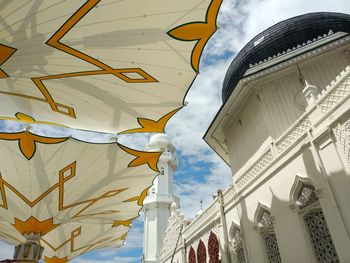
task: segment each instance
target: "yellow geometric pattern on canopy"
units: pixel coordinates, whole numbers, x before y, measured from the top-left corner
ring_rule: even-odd
[[[197,43],[192,51],[192,55],[191,62],[193,68],[197,73],[199,70],[199,63],[202,52],[206,44],[209,39],[215,32],[217,28],[216,21],[219,9],[223,0],[212,0],[212,1],[207,12],[206,18],[206,22],[193,22],[183,25],[181,25],[169,31],[168,33],[170,36],[180,40],[187,41],[197,41]]]
[[[61,127],[68,127],[64,125],[52,122],[40,121],[35,120],[34,118],[26,114],[19,112],[15,114],[16,118],[12,117],[0,117],[0,120],[11,121],[20,121],[25,123],[36,124],[40,124],[56,126]]]
[[[138,132],[143,133],[153,133],[151,132],[164,133],[165,131],[165,127],[170,118],[176,114],[182,107],[180,108],[175,110],[165,115],[157,121],[152,120],[144,118],[138,118],[138,122],[142,128],[138,128],[132,129],[119,133],[119,134],[136,133]]]
[[[131,227],[131,224],[134,219],[137,219],[135,218],[129,218],[131,219],[123,220],[117,220],[113,223],[112,227],[117,227],[122,225],[123,226],[127,227]]]
[[[24,222],[19,219],[15,218],[15,223],[12,225],[23,235],[32,233],[39,234],[42,236],[46,234],[58,226],[58,225],[53,223],[53,218],[50,218],[46,220],[42,221],[37,220],[35,217],[31,217],[24,221]]]
[[[127,233],[124,234],[116,239],[117,240],[125,240],[127,235]]]
[[[143,206],[144,199],[147,197],[148,190],[151,188],[149,187],[145,189],[144,189],[140,196],[133,197],[124,201],[125,202],[132,202],[137,201],[137,203],[139,206]]]
[[[159,173],[159,170],[157,166],[158,161],[162,153],[163,152],[152,152],[138,151],[127,147],[120,144],[118,144],[120,148],[124,150],[126,152],[136,157],[134,160],[129,163],[128,167],[132,167],[139,166],[145,164],[146,164],[154,171]]]
[[[47,263],[67,263],[68,261],[67,257],[61,258],[59,258],[55,256],[51,258],[50,258],[46,256],[44,258],[44,262]]]
[[[50,144],[54,144],[61,143],[67,140],[68,139],[67,137],[61,138],[51,138],[37,135],[32,133],[27,130],[25,130],[25,131],[13,133],[0,133],[0,139],[7,140],[18,140],[19,147],[23,155],[29,160],[32,158],[35,153],[36,149],[36,143]]]
[[[17,49],[1,44],[0,45],[0,66],[7,60],[11,57],[16,50]],[[0,79],[3,78],[7,78],[8,76],[0,67]]]

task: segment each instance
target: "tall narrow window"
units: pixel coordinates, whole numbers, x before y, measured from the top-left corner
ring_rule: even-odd
[[[210,263],[219,263],[219,242],[217,236],[212,232],[210,232],[208,243],[209,262]]]
[[[238,263],[244,263],[246,262],[245,257],[243,245],[243,241],[240,229],[238,227],[234,227],[232,233],[231,232],[233,244],[233,250],[236,257]]]
[[[207,257],[206,248],[204,242],[201,240],[200,239],[197,250],[197,255],[198,263],[206,263],[207,261]]]
[[[191,263],[196,263],[196,254],[194,248],[191,246],[189,251],[188,262]]]
[[[282,261],[281,259],[277,241],[273,226],[273,222],[272,217],[269,211],[263,209],[258,219],[259,225],[261,232],[261,234],[265,242],[268,259],[270,263],[281,263]]]
[[[317,262],[324,263],[336,263],[340,262],[337,253],[326,221],[317,196],[314,187],[310,185],[303,185],[297,197],[297,202],[296,202],[299,207],[308,231],[308,233],[313,249]]]

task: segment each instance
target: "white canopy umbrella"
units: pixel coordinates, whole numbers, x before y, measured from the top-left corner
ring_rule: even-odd
[[[16,119],[14,114],[21,112],[38,120],[52,122],[75,128],[116,133],[123,132],[163,132],[166,123],[184,104],[184,97],[199,70],[199,60],[203,49],[209,38],[216,30],[216,16],[222,0],[139,0],[117,1],[113,0],[61,1],[27,1],[0,1],[1,18],[0,25],[0,97],[1,101],[0,119]]]
[[[157,163],[162,152],[147,152],[135,150],[114,142],[106,143],[93,143],[81,141],[70,137],[63,137],[55,138],[36,135],[27,130],[13,133],[0,132],[0,151],[2,155],[0,162],[0,219],[5,223],[0,225],[0,238],[9,243],[16,244],[20,241],[26,240],[45,239],[48,252],[50,241],[65,243],[66,234],[71,231],[72,225],[82,225],[84,229],[91,229],[91,237],[86,237],[83,241],[102,239],[106,236],[112,237],[98,245],[105,246],[110,243],[114,246],[124,243],[117,240],[116,228],[123,232],[119,237],[126,233],[133,219],[137,217],[148,189],[158,172]],[[83,249],[70,254],[64,254],[69,258],[88,250]],[[82,235],[89,235],[86,231]],[[97,247],[96,243],[91,249]],[[18,237],[19,232],[23,237]],[[59,256],[64,252],[60,251]]]

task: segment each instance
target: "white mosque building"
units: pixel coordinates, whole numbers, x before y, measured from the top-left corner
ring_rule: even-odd
[[[282,263],[350,262],[350,65],[350,15],[337,13],[309,13],[280,22],[257,35],[238,53],[228,69],[222,90],[223,104],[203,138],[232,169],[233,184],[224,191],[219,190],[213,202],[198,216],[190,222],[179,212],[179,202],[172,192],[172,176],[176,168],[176,160],[173,147],[166,136],[154,138],[150,143],[150,149],[166,149],[165,153],[160,162],[162,173],[155,183],[145,204],[144,262],[185,263],[223,262],[236,263]]]

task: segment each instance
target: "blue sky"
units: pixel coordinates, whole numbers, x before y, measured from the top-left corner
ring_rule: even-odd
[[[201,62],[200,73],[187,96],[186,100],[190,103],[174,117],[168,124],[166,131],[170,136],[176,148],[179,161],[179,166],[174,178],[175,192],[181,199],[182,211],[186,217],[192,218],[200,208],[200,201],[203,200],[203,207],[208,206],[212,199],[211,195],[219,188],[224,189],[232,182],[230,168],[203,142],[202,137],[221,105],[221,86],[227,69],[237,51],[254,36],[268,27],[287,18],[305,13],[319,11],[330,11],[350,13],[350,6],[348,0],[319,0],[316,5],[314,1],[296,0],[292,1],[272,0],[224,0],[218,19],[219,30],[209,42],[203,54]],[[126,245],[117,249],[109,249],[88,253],[73,260],[74,263],[97,263],[102,262],[107,263],[111,262],[134,263],[139,262],[142,255],[142,245],[143,215],[139,219],[135,220],[126,240]],[[119,141],[127,145],[137,148],[142,149],[147,142],[150,135],[125,137],[124,135]],[[10,258],[13,253],[13,248],[0,242],[0,258]]]

